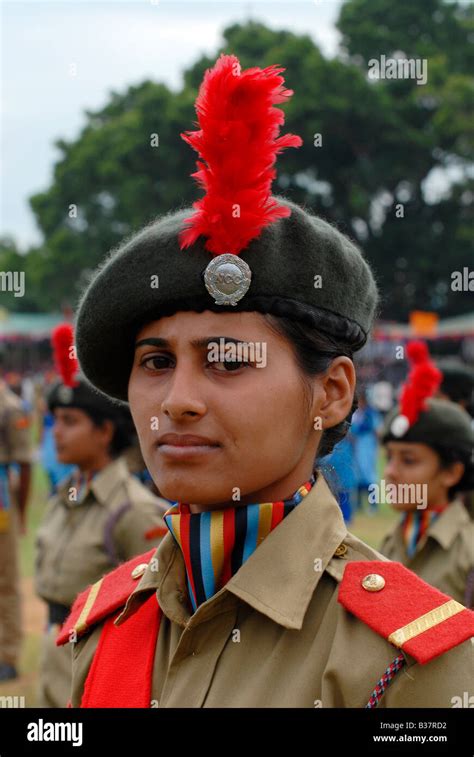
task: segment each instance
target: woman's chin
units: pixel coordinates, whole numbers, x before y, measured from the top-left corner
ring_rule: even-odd
[[[171,501],[202,506],[206,509],[219,509],[223,507],[239,505],[238,501],[234,502],[232,499],[232,493],[227,492],[209,486],[209,481],[206,482],[207,486],[200,487],[195,485],[189,486],[167,484],[166,482],[155,482],[159,490],[162,497]]]
[[[60,464],[69,465],[77,465],[76,459],[72,456],[66,453],[58,454],[57,452],[56,458],[57,456],[57,460]]]
[[[160,492],[161,496],[171,501],[176,501],[184,503],[189,503],[206,505],[218,500],[215,499],[215,491],[209,485],[209,480],[206,485],[200,486],[195,480],[188,485],[182,480],[184,476],[178,481],[171,481],[159,476],[154,480]]]
[[[396,504],[392,504],[391,506],[395,511],[400,512],[405,512],[416,511],[417,509],[417,504],[397,503]]]

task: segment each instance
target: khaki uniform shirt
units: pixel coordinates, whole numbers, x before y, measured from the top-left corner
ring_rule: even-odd
[[[18,530],[17,491],[7,468],[11,464],[30,464],[32,456],[29,416],[23,408],[20,398],[9,389],[5,382],[0,379],[0,662],[7,662],[14,666],[18,665],[22,635],[22,629],[20,605],[20,583],[18,565]]]
[[[23,408],[21,400],[0,378],[0,476],[3,480],[0,484],[2,488],[6,487],[8,502],[3,502],[0,488],[0,534],[10,533],[10,537],[16,540],[16,530],[14,520],[16,515],[10,511],[17,503],[17,494],[6,466],[17,463],[22,464],[30,464],[32,457],[32,449],[30,431],[30,418]],[[0,557],[3,566],[5,561],[11,561],[11,550],[7,550],[6,546],[2,545]]]
[[[468,577],[474,569],[474,523],[462,502],[455,499],[429,527],[424,538],[418,543],[414,556],[408,557],[405,546],[401,523],[399,523],[393,532],[386,536],[381,547],[381,552],[390,559],[402,563],[428,583],[462,603],[472,607],[472,591]]]
[[[130,474],[123,459],[118,458],[97,474],[92,481],[89,493],[81,504],[70,499],[68,495],[73,482],[70,477],[60,486],[56,495],[51,498],[37,533],[35,583],[37,593],[45,600],[70,606],[79,592],[118,564],[158,544],[162,536],[148,540],[145,535],[148,530],[157,526],[166,527],[162,515],[170,505],[155,496]]]
[[[147,569],[118,617],[122,623],[155,591],[163,613],[154,662],[151,707],[364,707],[381,676],[400,652],[337,602],[339,587],[347,561],[385,559],[375,551],[347,532],[340,509],[321,475],[311,491],[265,539],[225,586],[190,615],[185,602],[186,582],[183,556],[170,534],[165,536],[155,555]],[[452,698],[472,688],[473,645],[468,640],[422,667],[407,655],[407,665],[395,676],[379,706],[394,707],[452,707]],[[80,707],[85,682],[103,626],[104,620],[73,645],[72,707]],[[400,603],[405,600],[400,586]]]
[[[30,436],[30,423],[28,415],[23,408],[21,399],[11,391],[5,383],[0,378],[0,464],[23,463],[31,463],[32,454]]]

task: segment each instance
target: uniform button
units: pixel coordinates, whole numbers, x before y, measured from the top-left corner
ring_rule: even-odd
[[[138,565],[131,571],[131,577],[135,580],[139,578],[144,575],[148,566],[148,564],[146,563],[142,563]]]
[[[363,588],[367,591],[374,592],[380,591],[384,588],[385,584],[385,579],[381,575],[377,574],[369,574],[363,578],[361,583]]]
[[[342,558],[347,552],[347,546],[344,544],[340,544],[342,545],[339,545],[334,554],[335,557],[340,557]]]

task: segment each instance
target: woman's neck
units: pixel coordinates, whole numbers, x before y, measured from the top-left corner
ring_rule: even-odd
[[[112,458],[107,454],[105,455],[101,455],[92,460],[78,466],[80,473],[85,476],[95,473],[104,469],[111,461],[112,463]]]
[[[299,469],[286,476],[280,480],[253,492],[242,496],[237,500],[229,500],[219,503],[210,505],[196,504],[189,504],[190,513],[197,513],[209,511],[224,510],[230,508],[245,506],[251,504],[282,501],[292,496],[300,486],[310,479],[313,474],[313,466],[306,466],[304,473]]]

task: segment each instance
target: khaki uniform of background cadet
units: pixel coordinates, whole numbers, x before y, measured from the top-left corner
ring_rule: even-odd
[[[37,535],[37,556],[35,576],[36,592],[48,603],[48,630],[44,639],[40,678],[40,707],[65,707],[70,696],[71,676],[71,652],[69,645],[64,648],[55,647],[55,639],[61,625],[64,621],[77,594],[121,562],[125,561],[159,543],[161,538],[160,527],[166,529],[162,516],[166,506],[129,473],[125,461],[120,458],[111,463],[94,477],[85,498],[79,502],[70,499],[69,492],[74,483],[73,477],[64,482],[49,503]]]
[[[18,506],[25,507],[27,492],[20,490],[17,495],[25,501],[17,503],[10,486],[8,467],[13,464],[30,465],[31,459],[30,426],[28,417],[23,410],[21,401],[0,378],[0,680],[15,677],[22,637],[19,576],[18,567],[18,552],[17,548],[19,519]]]
[[[94,472],[86,475],[78,468],[63,482],[49,502],[37,533],[35,581],[37,594],[48,604],[48,626],[44,636],[40,666],[39,705],[45,707],[65,707],[69,698],[71,681],[71,648],[59,648],[54,644],[57,634],[79,592],[116,566],[160,541],[166,528],[162,516],[168,504],[156,497],[131,474],[122,453],[130,442],[133,426],[128,409],[117,406],[95,392],[76,374],[77,360],[72,365],[69,356],[74,337],[71,324],[60,324],[53,332],[52,339],[55,362],[63,380],[53,387],[48,397],[48,405],[51,412],[72,408],[81,411],[96,421],[110,420],[115,428],[109,452],[109,462]]]
[[[474,607],[474,585],[471,576],[474,569],[474,524],[462,500],[455,499],[428,528],[424,538],[416,546],[413,557],[408,556],[401,522],[394,531],[386,536],[379,550],[390,559],[400,562],[428,582],[467,607]]]
[[[463,475],[446,497],[448,501],[437,508],[418,508],[403,512],[401,520],[392,532],[386,536],[380,550],[388,558],[401,562],[426,581],[469,608],[473,606],[474,592],[474,523],[462,498],[462,493],[473,489],[473,461],[474,435],[470,415],[459,405],[447,400],[433,397],[443,379],[442,374],[430,359],[426,342],[416,340],[407,344],[407,354],[410,365],[410,372],[401,392],[400,402],[385,418],[381,436],[384,444],[401,442],[408,446],[412,444],[424,444],[440,455],[449,453],[449,460],[462,462],[464,468]]]
[[[255,538],[248,506],[227,507],[224,513],[237,520],[248,515],[247,528],[232,529],[239,552],[230,563],[221,586],[213,581],[209,557],[219,567],[229,531],[211,521],[216,512],[186,513],[187,502],[175,504],[164,520],[186,524],[196,516],[203,530],[185,535],[166,534],[157,551],[134,558],[80,594],[58,637],[58,645],[74,640],[72,702],[73,707],[373,707],[452,707],[454,698],[472,687],[470,635],[474,635],[474,614],[453,602],[398,563],[388,561],[347,532],[340,509],[321,474],[301,498],[261,541]],[[198,182],[207,192],[193,207],[162,218],[126,241],[96,273],[81,301],[77,317],[77,351],[85,376],[100,390],[117,399],[127,400],[137,326],[181,311],[254,312],[290,318],[359,350],[367,340],[377,302],[377,289],[369,267],[357,247],[333,227],[290,202],[271,196],[275,156],[285,146],[299,146],[301,139],[288,134],[276,139],[283,116],[274,106],[289,98],[279,67],[243,71],[236,57],[222,55],[201,86],[196,107],[200,129],[183,136],[206,159],[199,164]],[[189,560],[189,545],[201,548],[202,576],[195,572],[196,560]],[[197,592],[198,578],[206,594],[193,613],[187,602]],[[256,503],[258,513],[277,513],[283,503]],[[150,277],[160,271],[160,290],[149,287]],[[188,585],[187,564],[196,580]],[[325,284],[315,288],[315,271]],[[252,545],[241,541],[252,533]],[[209,525],[208,539],[200,539]]]

